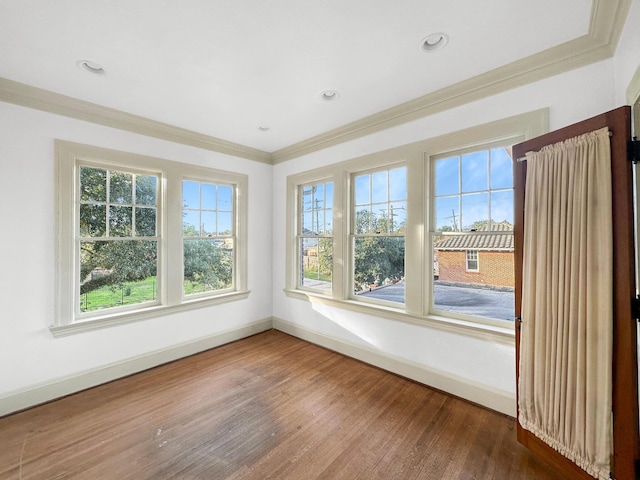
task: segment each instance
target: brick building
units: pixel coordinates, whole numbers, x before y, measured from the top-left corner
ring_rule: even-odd
[[[434,265],[435,275],[442,281],[502,287],[514,287],[514,267],[513,226],[506,222],[494,225],[494,231],[489,232],[487,226],[472,232],[445,232],[442,239],[436,242],[434,246],[435,261]]]

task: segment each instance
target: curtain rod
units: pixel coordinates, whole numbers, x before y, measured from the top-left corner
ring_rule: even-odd
[[[519,157],[521,158],[517,158],[516,161],[518,163],[526,162],[527,161],[526,157]],[[611,130],[608,132],[608,136],[611,137],[613,136],[613,132]]]

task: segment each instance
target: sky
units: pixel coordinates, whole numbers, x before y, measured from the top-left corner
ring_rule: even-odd
[[[233,213],[233,190],[231,186],[184,180],[183,185],[183,225],[192,227],[203,236],[211,236],[228,234],[232,233]]]
[[[513,223],[512,161],[505,148],[497,148],[440,159],[435,161],[436,229],[448,226],[458,230],[468,229],[474,222],[491,219],[497,222],[506,221]]]

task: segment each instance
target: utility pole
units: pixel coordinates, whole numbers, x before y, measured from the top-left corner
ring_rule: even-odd
[[[454,209],[452,209],[452,216],[448,218],[452,218],[452,220],[454,231],[459,231],[458,228],[456,220],[457,215],[456,214]]]

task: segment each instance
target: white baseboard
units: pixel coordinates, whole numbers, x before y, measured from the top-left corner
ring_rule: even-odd
[[[516,408],[515,394],[497,389],[445,372],[434,370],[382,352],[346,342],[286,321],[278,318],[268,318],[237,329],[223,332],[201,339],[176,345],[169,348],[145,354],[99,368],[94,369],[10,393],[0,397],[0,417],[129,375],[268,330],[272,328],[402,376],[511,416],[515,416]]]
[[[16,391],[0,397],[0,417],[71,394],[169,362],[256,334],[272,329],[272,319],[268,318],[236,329],[219,333],[193,341],[183,343],[98,368],[86,371],[39,385]]]
[[[436,370],[378,351],[337,339],[278,318],[273,318],[273,328],[296,337],[394,373],[499,412],[515,417],[516,413],[516,401],[514,393],[495,388],[445,372]]]

